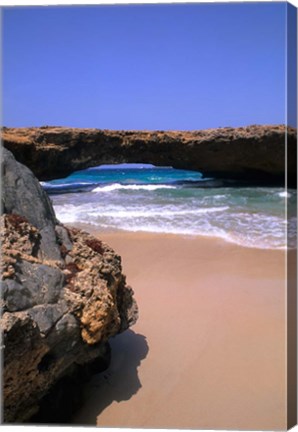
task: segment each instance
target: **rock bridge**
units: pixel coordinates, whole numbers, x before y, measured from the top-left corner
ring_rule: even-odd
[[[5,147],[12,151],[18,161],[28,166],[41,181],[65,177],[74,171],[102,164],[131,163],[149,163],[159,166],[171,166],[176,168],[201,171],[205,177],[214,177],[218,179],[227,179],[239,182],[267,185],[275,184],[285,186],[285,163],[287,158],[287,176],[289,186],[296,187],[296,157],[297,131],[293,128],[286,128],[282,125],[274,126],[253,126],[234,128],[229,127],[194,131],[119,131],[45,126],[36,128],[2,128],[2,140]]]

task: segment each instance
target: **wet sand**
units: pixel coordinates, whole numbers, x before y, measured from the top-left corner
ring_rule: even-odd
[[[281,251],[263,250],[244,248],[216,239],[183,237],[171,235],[118,233],[114,234],[99,234],[100,238],[108,243],[122,256],[123,268],[129,284],[133,287],[140,312],[138,323],[127,331],[111,340],[112,352],[112,363],[107,371],[94,377],[85,387],[86,403],[75,417],[73,423],[106,427],[194,429],[246,429],[251,430],[286,429],[286,415],[285,298],[285,253]]]

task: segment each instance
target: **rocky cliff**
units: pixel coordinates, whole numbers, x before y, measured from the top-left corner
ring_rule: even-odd
[[[78,129],[48,126],[37,128],[3,128],[2,135],[4,146],[13,152],[17,160],[29,166],[39,180],[46,180],[65,177],[74,171],[102,164],[125,163],[150,163],[160,166],[171,166],[177,168],[202,171],[205,176],[226,179],[233,179],[260,184],[267,184],[272,183],[284,185],[285,169],[285,141],[287,137],[288,153],[288,179],[291,185],[296,185],[296,129],[279,126],[254,126],[235,128],[222,128],[188,132],[168,131],[115,131],[91,129]]]
[[[37,415],[41,407],[44,415],[40,418],[47,421],[64,420],[53,407],[50,416],[45,415],[49,412],[43,398],[65,378],[71,383],[73,377],[88,369],[88,365],[97,371],[108,364],[109,356],[108,338],[126,329],[137,320],[137,307],[132,290],[127,284],[121,269],[121,258],[106,244],[80,230],[67,228],[57,221],[49,199],[30,170],[17,162],[9,151],[3,149],[2,172],[3,176],[1,230],[2,254],[2,308],[1,325],[3,340],[3,384],[4,422],[24,422]],[[56,408],[68,405],[66,400],[61,401],[59,390],[54,397]]]

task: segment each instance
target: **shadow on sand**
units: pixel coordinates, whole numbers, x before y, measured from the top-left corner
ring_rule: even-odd
[[[140,365],[142,360],[146,358],[149,348],[145,337],[141,334],[137,334],[131,330],[128,330],[123,333],[111,339],[110,343],[112,351],[112,357],[110,366],[106,371],[94,376],[88,384],[86,384],[84,391],[84,404],[74,417],[71,423],[78,425],[96,425],[97,417],[102,411],[114,401],[119,402],[128,400],[139,391],[142,385],[139,379],[137,370]]]

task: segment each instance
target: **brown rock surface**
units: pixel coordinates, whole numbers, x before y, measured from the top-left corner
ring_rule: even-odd
[[[8,208],[9,202],[13,211],[1,216],[2,269],[2,309],[1,324],[4,350],[3,361],[3,387],[4,423],[27,421],[38,411],[41,400],[62,377],[69,375],[80,366],[106,360],[108,353],[107,342],[108,338],[126,329],[137,321],[137,308],[132,289],[126,285],[125,277],[122,273],[121,258],[106,244],[79,230],[66,228],[55,220],[52,211],[44,221],[54,227],[52,244],[59,252],[56,257],[42,240],[43,229],[36,227],[30,219],[36,217],[27,210],[26,217],[14,210],[22,211],[17,193],[11,197],[7,192],[4,196],[4,209]],[[28,171],[17,163],[15,169],[18,175],[30,189],[33,182],[38,189],[38,181],[31,176],[27,179]],[[6,176],[11,174],[7,168],[14,166],[12,156],[5,149],[4,154],[5,163],[4,184],[10,184]]]
[[[178,168],[203,171],[204,175],[227,179],[245,180],[263,184],[275,183],[283,186],[285,174],[285,139],[287,135],[288,149],[288,179],[291,184],[296,184],[296,129],[279,126],[252,126],[235,128],[231,127],[194,131],[118,131],[91,129],[80,129],[61,127],[19,128],[3,128],[2,135],[4,146],[13,152],[17,160],[29,166],[38,178],[42,180],[65,177],[74,171],[102,164],[125,163],[150,163],[160,166],[171,166]]]

